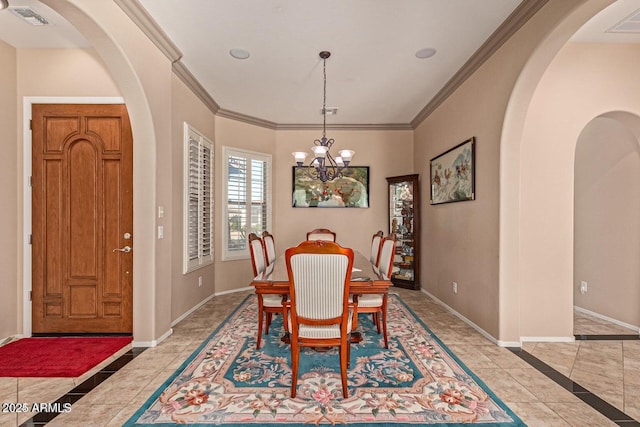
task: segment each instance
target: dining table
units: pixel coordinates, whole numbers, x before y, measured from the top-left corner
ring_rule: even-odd
[[[368,257],[359,252],[354,250],[354,259],[353,266],[349,288],[351,295],[355,296],[357,302],[357,296],[367,294],[383,294],[385,302],[391,285],[392,287],[392,282],[379,273],[378,269],[371,263]],[[267,266],[263,272],[259,274],[252,280],[251,285],[254,286],[256,294],[266,295],[265,294],[289,295],[289,280],[286,265],[285,255],[282,254],[271,264]],[[358,342],[362,340],[361,334],[357,331],[353,331],[351,342]],[[385,303],[382,312],[382,321],[386,323],[386,305]],[[284,334],[283,341],[288,341],[288,334]]]

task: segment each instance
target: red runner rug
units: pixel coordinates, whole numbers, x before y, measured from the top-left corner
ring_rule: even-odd
[[[83,374],[127,345],[132,341],[132,337],[48,337],[46,338],[23,338],[0,347],[0,377],[77,377]]]

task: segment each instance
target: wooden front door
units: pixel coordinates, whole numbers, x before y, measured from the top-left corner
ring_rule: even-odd
[[[132,191],[133,143],[128,115],[125,105],[33,104],[32,112],[32,333],[37,334],[60,333],[132,333],[132,278],[133,252],[123,248],[133,248],[133,202]]]

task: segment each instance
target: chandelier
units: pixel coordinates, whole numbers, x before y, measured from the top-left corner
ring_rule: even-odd
[[[343,169],[347,168],[355,152],[351,150],[339,150],[339,156],[333,157],[330,152],[330,149],[334,143],[334,138],[327,139],[326,134],[326,117],[327,113],[326,104],[326,59],[330,57],[331,53],[327,51],[323,51],[318,54],[323,61],[323,79],[324,83],[322,116],[323,114],[323,123],[322,138],[314,140],[314,145],[311,149],[314,156],[307,167],[307,173],[310,178],[319,180],[323,182],[330,181],[341,176]],[[292,153],[298,166],[302,167],[309,153],[299,151]]]

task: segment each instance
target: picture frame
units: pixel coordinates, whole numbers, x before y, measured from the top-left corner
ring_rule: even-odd
[[[430,160],[430,183],[431,193],[430,202],[432,205],[462,201],[475,200],[475,137],[472,137]]]
[[[340,177],[324,183],[319,180],[311,178],[307,172],[309,166],[292,166],[292,207],[299,208],[369,208],[369,166],[350,166],[342,170]]]

